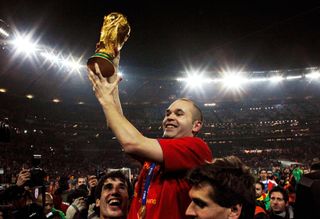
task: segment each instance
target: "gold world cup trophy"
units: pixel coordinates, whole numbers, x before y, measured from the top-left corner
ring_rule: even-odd
[[[87,66],[96,74],[95,66],[94,68],[94,63],[98,64],[102,75],[106,78],[112,76],[115,72],[115,67],[113,62],[114,58],[118,56],[120,50],[129,37],[131,28],[126,18],[122,13],[113,12],[104,17],[104,20],[100,35],[100,39],[96,46],[95,54],[87,60]]]

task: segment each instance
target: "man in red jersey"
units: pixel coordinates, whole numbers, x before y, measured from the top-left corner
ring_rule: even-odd
[[[95,64],[97,75],[88,69],[89,78],[93,85],[93,89],[97,98],[101,105],[109,126],[122,146],[125,152],[144,163],[136,184],[133,198],[128,217],[129,219],[144,218],[168,219],[173,218],[189,218],[185,212],[191,200],[188,195],[190,187],[185,177],[187,171],[212,159],[212,153],[206,142],[194,136],[201,130],[203,120],[201,111],[190,99],[179,99],[173,102],[167,109],[162,123],[163,131],[163,138],[159,139],[154,139],[143,136],[126,118],[122,113],[118,90],[118,84],[121,79],[116,73],[110,78],[104,78],[101,74],[99,66]],[[119,56],[114,61],[117,70],[119,60]]]

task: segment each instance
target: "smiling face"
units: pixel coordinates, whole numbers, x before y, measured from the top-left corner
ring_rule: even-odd
[[[164,129],[163,137],[168,138],[193,137],[195,132],[196,134],[200,130],[202,123],[197,115],[197,110],[191,101],[180,99],[171,104],[167,110],[164,119],[162,123],[163,131]]]
[[[129,204],[128,185],[124,182],[117,178],[107,178],[104,182],[103,186],[102,187],[100,199],[96,199],[96,206],[100,208],[100,218],[126,218],[127,213]]]

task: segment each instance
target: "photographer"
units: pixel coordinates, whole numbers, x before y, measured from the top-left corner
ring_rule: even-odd
[[[88,214],[88,191],[85,186],[80,186],[80,187],[74,190],[68,197],[68,203],[72,203],[68,208],[66,212],[66,218],[69,219],[86,219]]]
[[[6,206],[6,208],[0,210],[4,213],[5,218],[21,219],[26,218],[32,218],[36,219],[45,218],[43,212],[42,207],[37,205],[34,201],[34,196],[31,189],[25,185],[31,180],[31,175],[30,171],[26,169],[22,169],[18,175],[16,184],[10,187],[4,191],[1,195],[0,199],[2,204]]]

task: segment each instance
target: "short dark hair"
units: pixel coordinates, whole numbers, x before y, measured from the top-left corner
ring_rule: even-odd
[[[193,121],[199,120],[202,124],[203,122],[203,114],[200,108],[193,100],[186,98],[181,98],[177,100],[180,100],[192,103],[193,106],[195,111],[192,115],[193,117]]]
[[[255,181],[253,176],[250,172],[249,167],[243,164],[239,158],[234,156],[229,156],[227,157],[215,159],[212,163],[208,163],[198,167],[192,170],[189,174],[187,178],[190,184],[196,187],[203,183],[207,183],[213,188],[213,192],[209,194],[211,199],[218,204],[223,207],[229,208],[237,204],[242,204],[242,212],[239,218],[247,218],[245,219],[253,218],[254,214],[255,206],[255,190],[253,185]]]
[[[279,186],[276,186],[272,188],[269,193],[269,197],[271,198],[272,193],[276,192],[280,192],[283,196],[284,201],[287,203],[289,200],[289,196],[287,191],[283,188]]]
[[[260,184],[263,191],[265,189],[265,185],[260,181],[258,179],[258,182],[257,180],[255,184]]]
[[[127,185],[128,195],[129,195],[129,199],[132,197],[133,193],[133,189],[131,184],[129,180],[124,173],[119,170],[115,171],[112,171],[103,176],[99,181],[95,190],[95,199],[100,199],[101,195],[102,188],[106,180],[110,178],[113,179],[118,179]]]

